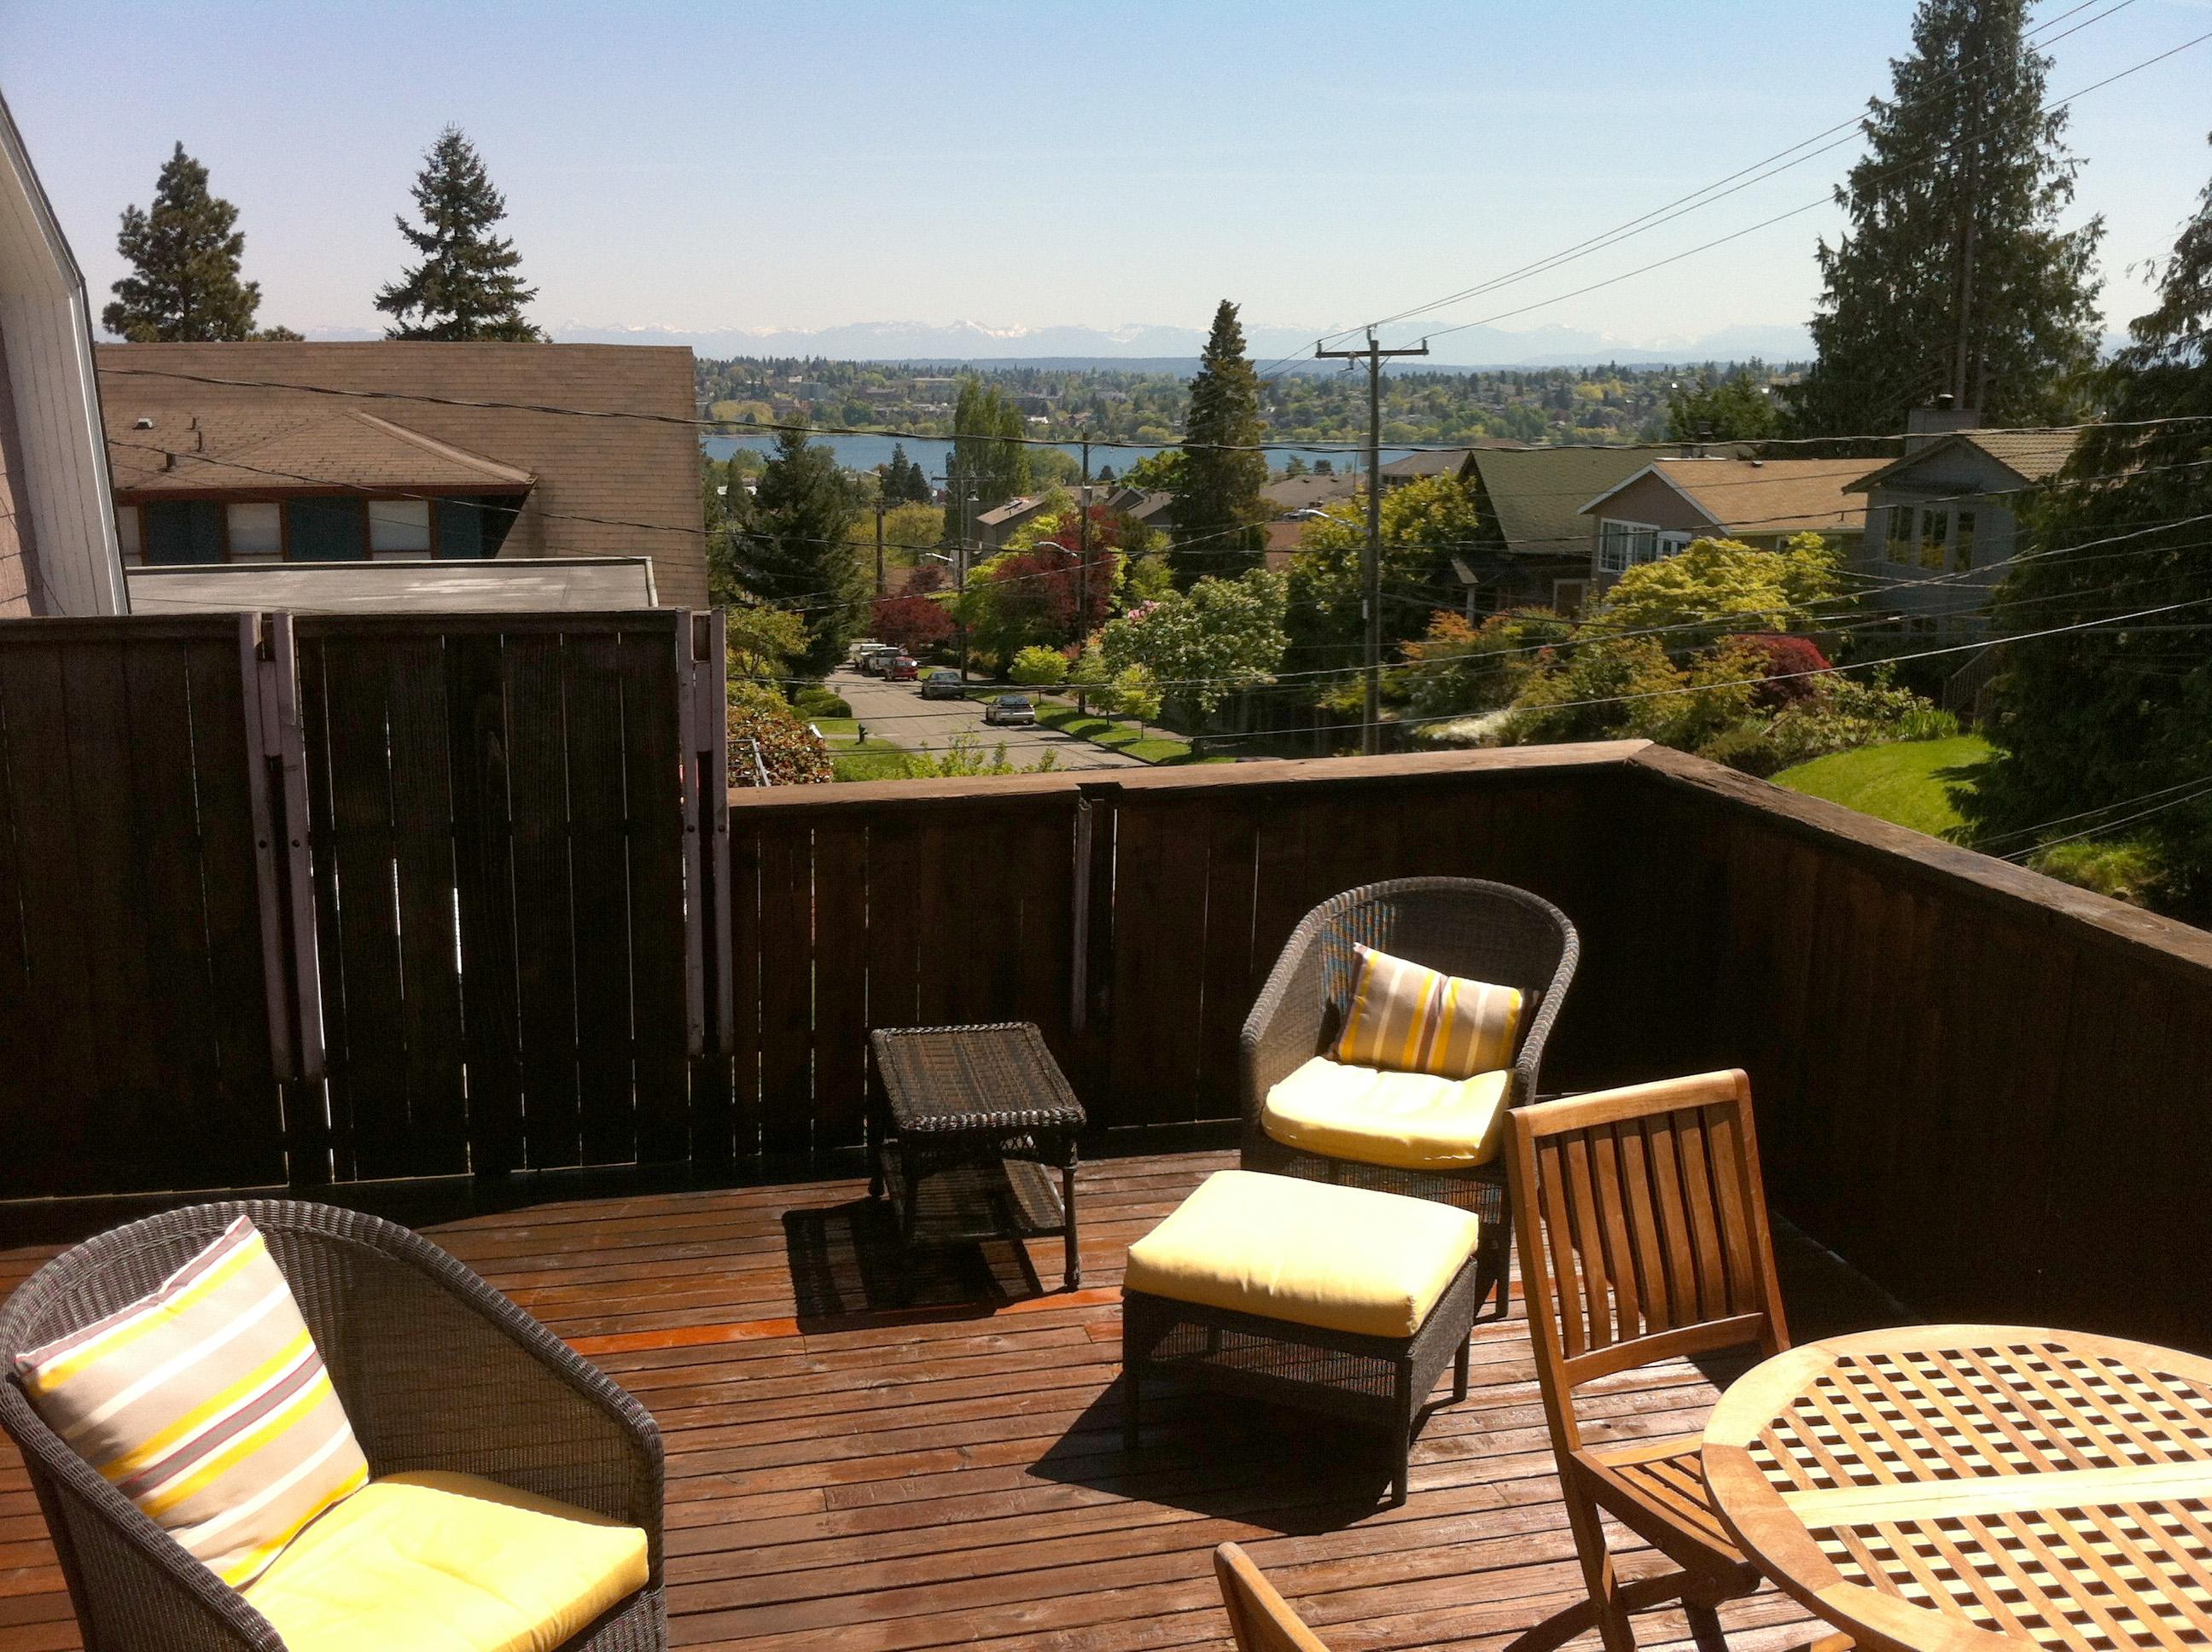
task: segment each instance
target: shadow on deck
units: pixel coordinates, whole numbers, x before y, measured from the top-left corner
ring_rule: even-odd
[[[1517,1304],[1513,1319],[1477,1326],[1469,1400],[1434,1411],[1415,1448],[1410,1502],[1387,1509],[1388,1473],[1370,1444],[1305,1417],[1192,1395],[1151,1400],[1141,1452],[1128,1459],[1120,1442],[1118,1286],[1125,1248],[1229,1154],[1113,1159],[1083,1170],[1085,1290],[1059,1293],[1059,1240],[949,1253],[906,1277],[862,1183],[845,1181],[563,1203],[447,1223],[428,1231],[634,1391],[659,1418],[668,1447],[669,1604],[676,1643],[787,1652],[884,1652],[951,1646],[1126,1651],[1226,1644],[1208,1551],[1224,1539],[1242,1542],[1334,1649],[1509,1645],[1582,1594]],[[0,1652],[60,1652],[79,1643],[21,1465],[0,1458]],[[1799,1339],[1898,1320],[1901,1311],[1834,1258],[1786,1228],[1778,1236],[1785,1297]],[[1596,1384],[1585,1409],[1594,1433],[1624,1437],[1692,1428],[1728,1375],[1680,1365]],[[1723,1612],[1736,1652],[1804,1640],[1804,1614],[1771,1591]],[[1679,1613],[1650,1613],[1637,1626],[1647,1649],[1688,1639]],[[52,1253],[44,1246],[0,1253],[0,1294]]]

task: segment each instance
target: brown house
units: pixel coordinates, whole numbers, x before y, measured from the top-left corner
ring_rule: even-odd
[[[126,568],[235,562],[372,562],[645,556],[662,603],[702,607],[708,599],[689,349],[579,344],[382,342],[102,345],[96,353],[123,561]]]
[[[1666,458],[1650,463],[1583,505],[1577,514],[1592,528],[1588,566],[1594,589],[1607,588],[1632,566],[1674,555],[1700,538],[1725,538],[1770,550],[1797,533],[1817,532],[1853,556],[1865,529],[1866,502],[1850,489],[1871,467],[1865,459],[1764,459],[1729,457]]]

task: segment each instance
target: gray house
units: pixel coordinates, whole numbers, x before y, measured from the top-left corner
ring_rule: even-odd
[[[1976,626],[2016,548],[2018,509],[2030,492],[2063,466],[2078,437],[2075,430],[2019,431],[1965,429],[1929,440],[1851,484],[1868,499],[1866,529],[1856,562],[1882,583],[1885,602],[1906,615],[1907,629],[1923,633]]]

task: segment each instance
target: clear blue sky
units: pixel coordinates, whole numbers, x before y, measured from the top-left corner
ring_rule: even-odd
[[[426,143],[450,119],[477,140],[506,197],[544,324],[811,327],[865,320],[1202,326],[1217,297],[1239,298],[1251,323],[1316,326],[1360,321],[1502,271],[1668,200],[1853,112],[1907,42],[1909,0],[1550,0],[1550,3],[1135,3],[611,5],[110,3],[108,0],[0,0],[0,79],[94,291],[95,308],[120,268],[112,245],[119,209],[146,199],[173,139],[210,164],[216,189],[238,203],[264,319],[311,330],[375,323],[368,298],[404,253],[392,222]],[[2116,325],[2142,307],[2124,267],[2164,252],[2212,167],[2212,44],[2077,105],[2072,140],[2085,161],[2077,215],[2106,216],[2107,313]],[[1812,243],[1835,216],[1825,208],[1718,251],[1504,325],[1562,324],[1655,343],[1732,325],[1802,321],[1816,291]],[[1814,198],[1840,174],[1849,151],[1832,154],[1626,246],[1514,289],[1515,299],[1547,297]],[[2212,0],[2142,0],[2056,47],[2055,96],[2212,27]]]

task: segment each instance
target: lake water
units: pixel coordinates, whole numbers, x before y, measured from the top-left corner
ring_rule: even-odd
[[[952,444],[949,439],[902,438],[876,434],[822,434],[812,440],[830,448],[843,468],[867,471],[889,462],[895,446],[903,447],[908,459],[922,465],[933,479],[941,480]],[[1279,471],[1294,454],[1304,458],[1310,467],[1318,459],[1328,459],[1340,471],[1364,464],[1364,454],[1331,447],[1272,449],[1268,454],[1271,468]],[[736,436],[709,434],[702,439],[706,452],[718,461],[726,461],[740,447],[771,451],[777,439],[773,433]],[[1094,443],[1091,451],[1094,473],[1109,465],[1118,475],[1141,459],[1164,450],[1157,446],[1109,446]],[[1387,446],[1381,450],[1382,461],[1388,463],[1416,450]],[[1054,444],[1073,459],[1081,457],[1079,443]]]

